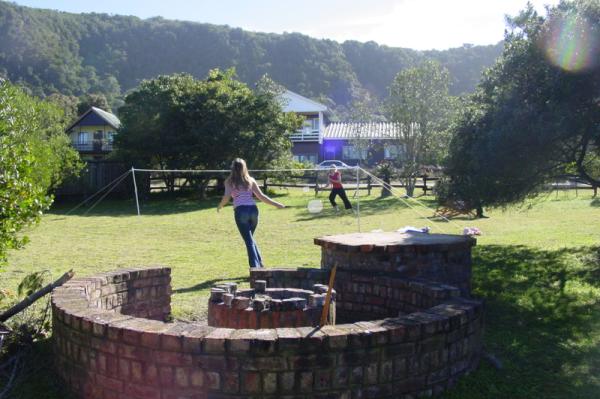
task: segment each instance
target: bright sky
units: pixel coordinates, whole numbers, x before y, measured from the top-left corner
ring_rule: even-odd
[[[526,0],[298,0],[124,0],[83,1],[72,0],[16,0],[17,4],[40,8],[47,8],[79,13],[86,12],[133,15],[143,18],[161,16],[165,18],[222,24],[254,31],[279,33],[286,32],[299,32],[318,38],[327,38],[342,41],[346,40],[371,41],[391,46],[411,48],[420,50],[458,47],[465,43],[480,44],[494,44],[502,39],[505,27],[505,15],[514,15],[526,5]],[[530,0],[537,10],[543,13],[545,4],[556,5],[559,0]]]

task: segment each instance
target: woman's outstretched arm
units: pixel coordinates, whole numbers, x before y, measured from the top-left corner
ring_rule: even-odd
[[[231,192],[230,188],[226,185],[225,186],[225,192],[217,208],[218,213],[230,200],[231,196]]]
[[[265,203],[276,207],[280,209],[285,208],[285,205],[282,204],[276,201],[275,201],[263,193],[259,186],[258,185],[255,180],[253,180],[252,185],[252,190],[255,196],[261,201]]]

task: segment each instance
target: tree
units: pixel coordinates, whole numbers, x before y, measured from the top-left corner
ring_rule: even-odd
[[[110,106],[106,97],[104,94],[99,94],[87,94],[81,97],[79,102],[77,106],[77,114],[81,115],[87,111],[92,107],[96,107],[106,111],[110,111]]]
[[[28,239],[19,234],[23,228],[38,221],[43,211],[49,207],[51,200],[48,190],[58,185],[65,175],[76,172],[80,166],[77,153],[71,148],[68,139],[64,133],[63,115],[59,108],[51,104],[29,97],[21,90],[5,81],[0,80],[0,264],[5,263],[8,250],[22,247]]]
[[[391,84],[389,97],[387,101],[387,112],[389,120],[400,125],[398,136],[395,141],[403,150],[397,160],[402,166],[402,173],[404,177],[407,195],[413,196],[417,175],[422,165],[438,161],[441,157],[439,151],[445,147],[442,143],[447,142],[447,137],[445,133],[453,108],[453,102],[448,93],[449,79],[448,71],[435,62],[427,61],[418,67],[406,69],[398,73]]]
[[[222,71],[213,69],[205,80],[196,80],[192,76],[184,74],[165,76],[142,82],[139,88],[126,97],[125,104],[120,110],[120,116],[123,126],[116,138],[115,144],[121,156],[131,160],[136,164],[164,169],[227,169],[233,157],[243,157],[253,168],[263,168],[289,153],[290,146],[289,133],[295,131],[301,124],[301,118],[283,112],[274,92],[260,87],[253,91],[245,84],[236,80],[234,70]],[[201,188],[205,180],[196,179]]]
[[[381,143],[377,140],[373,140],[369,133],[370,123],[378,122],[383,119],[379,112],[380,108],[378,101],[367,92],[363,91],[358,99],[354,100],[351,105],[348,115],[347,121],[351,123],[352,128],[350,134],[350,142],[359,156],[358,165],[361,159],[370,160],[372,157],[373,152],[378,150]]]
[[[600,178],[593,169],[600,154],[600,108],[597,103],[600,90],[600,45],[593,46],[594,38],[600,38],[600,2],[588,0],[569,2],[563,1],[555,7],[549,8],[547,17],[539,16],[531,6],[509,21],[503,55],[487,73],[454,127],[447,170],[451,180],[445,195],[467,201],[475,207],[481,217],[485,206],[501,206],[520,202],[542,190],[549,181],[570,168],[594,187],[600,186]]]

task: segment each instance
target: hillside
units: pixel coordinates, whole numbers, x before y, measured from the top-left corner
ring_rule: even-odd
[[[43,96],[58,92],[77,96],[87,93],[102,92],[113,101],[142,80],[161,74],[187,72],[203,78],[209,69],[235,67],[240,79],[251,84],[265,73],[293,91],[328,102],[331,106],[347,104],[364,88],[379,97],[384,96],[393,77],[401,69],[415,65],[426,59],[436,59],[450,70],[452,78],[452,94],[458,94],[472,91],[484,68],[490,66],[502,50],[501,43],[491,46],[468,46],[442,51],[421,51],[383,46],[373,42],[361,43],[352,40],[341,43],[330,40],[319,40],[297,33],[276,34],[256,33],[226,26],[152,18],[143,20],[136,17],[99,14],[76,14],[23,7],[0,0],[0,75],[30,88],[35,95]]]

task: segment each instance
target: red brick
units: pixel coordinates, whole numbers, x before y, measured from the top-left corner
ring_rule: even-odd
[[[155,365],[151,364],[147,364],[144,368],[144,381],[148,384],[156,385],[160,385],[160,382],[158,373],[158,369]]]
[[[242,374],[242,391],[245,393],[256,393],[260,392],[261,386],[261,378],[258,372],[249,371]]]
[[[120,380],[114,378],[106,377],[100,374],[99,374],[97,375],[96,376],[96,384],[114,391],[122,391],[123,389],[123,382]]]
[[[197,387],[202,387],[204,384],[204,372],[201,370],[193,370],[190,374],[190,381],[192,386]]]
[[[174,383],[174,372],[172,367],[161,366],[159,369],[159,379],[161,384],[163,385],[172,386]]]
[[[180,367],[176,367],[178,368],[175,368],[175,380],[178,387],[185,388],[189,386],[189,369],[184,368]]]
[[[160,392],[157,388],[145,385],[129,383],[125,385],[125,392],[128,396],[124,396],[131,399],[160,399]]]
[[[132,361],[131,364],[131,377],[133,381],[143,381],[143,376],[142,365],[140,362],[136,361]]]

